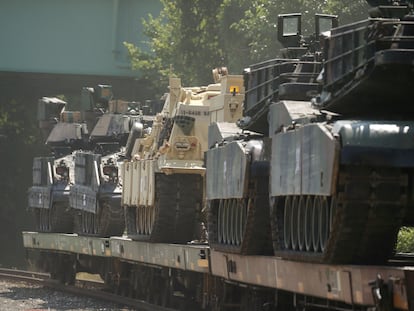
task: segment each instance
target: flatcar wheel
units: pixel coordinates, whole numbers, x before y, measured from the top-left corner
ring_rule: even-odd
[[[299,201],[298,196],[293,196],[291,204],[291,241],[292,249],[295,250],[298,248],[298,230],[295,228],[298,228],[298,205]]]
[[[291,221],[292,213],[291,215],[292,209],[292,200],[290,196],[289,196],[285,198],[284,213],[284,227],[283,225],[284,233],[284,245],[285,249],[290,249],[292,245],[291,240],[291,227],[292,219]]]
[[[312,216],[313,212],[314,200],[313,196],[308,196],[306,200],[305,209],[304,230],[305,241],[305,245],[306,251],[310,251],[312,246]]]
[[[320,240],[320,229],[319,231],[320,224],[321,202],[321,197],[317,196],[314,201],[312,213],[312,243],[313,251],[316,252],[319,250]]]
[[[305,249],[305,223],[306,207],[306,203],[307,199],[306,197],[302,195],[299,200],[298,205],[297,227],[298,243],[298,247],[300,251],[304,251]]]
[[[329,229],[330,231],[329,222],[329,209],[330,209],[327,198],[325,197],[321,197],[320,200],[319,230],[320,240],[320,248],[322,252],[325,250],[329,235]]]

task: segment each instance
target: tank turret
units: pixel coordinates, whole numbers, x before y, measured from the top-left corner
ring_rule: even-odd
[[[372,18],[334,29],[325,42],[326,59],[322,73],[323,85],[322,93],[315,99],[314,104],[318,109],[324,109],[350,117],[375,118],[382,118],[386,115],[394,119],[399,119],[411,116],[414,111],[412,105],[406,105],[405,100],[411,93],[413,65],[414,24],[413,1],[385,1],[367,1],[372,5],[377,5],[370,12]],[[393,102],[393,109],[390,109],[390,102]],[[381,92],[384,88],[388,92]],[[360,104],[362,98],[364,105]]]

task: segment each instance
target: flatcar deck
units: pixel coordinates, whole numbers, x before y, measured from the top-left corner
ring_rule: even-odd
[[[392,294],[391,298],[394,309],[405,310],[413,310],[414,306],[410,305],[414,291],[414,267],[338,265],[329,265],[297,262],[270,256],[246,256],[215,251],[210,249],[207,245],[195,245],[163,244],[135,241],[122,237],[101,238],[91,237],[82,237],[75,234],[62,234],[27,232],[23,232],[23,240],[25,248],[45,251],[104,257],[118,259],[122,261],[189,271],[221,278],[227,282],[249,286],[256,286],[283,290],[300,295],[320,298],[329,301],[341,302],[353,306],[374,306],[378,303],[373,294],[385,284]]]

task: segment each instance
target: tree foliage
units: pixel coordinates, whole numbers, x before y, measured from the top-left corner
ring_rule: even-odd
[[[346,23],[367,17],[368,6],[364,0],[344,1],[334,0],[197,0],[192,1],[180,0],[171,1],[161,0],[163,9],[158,17],[150,16],[143,21],[148,49],[141,49],[130,43],[125,43],[131,57],[132,67],[141,71],[143,77],[151,82],[155,93],[160,94],[166,89],[168,75],[175,74],[182,78],[185,85],[199,85],[211,82],[211,69],[218,66],[228,66],[231,73],[239,73],[250,64],[267,59],[276,57],[281,46],[277,41],[277,14],[292,13],[303,13],[303,34],[312,34],[314,27],[314,13],[338,14],[340,22]]]
[[[414,228],[412,227],[402,227],[399,232],[398,234],[398,238],[397,242],[396,249],[397,252],[406,253],[413,253],[414,251]]]

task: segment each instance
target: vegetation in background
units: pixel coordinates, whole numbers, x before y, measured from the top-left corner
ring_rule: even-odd
[[[397,252],[406,253],[413,253],[414,251],[414,228],[412,227],[402,227],[399,232],[398,234],[398,238],[397,242],[396,249]]]
[[[20,231],[31,227],[31,220],[26,212],[27,202],[26,193],[32,179],[32,164],[33,158],[36,154],[40,154],[44,147],[40,137],[36,122],[36,107],[29,99],[31,95],[9,96],[11,93],[18,94],[17,90],[19,86],[16,86],[16,92],[13,90],[7,90],[9,94],[5,91],[0,98],[0,162],[2,165],[0,183],[0,219],[2,223],[0,227],[0,242],[6,251],[1,252],[0,257],[0,263],[4,265],[21,266],[24,262]]]
[[[141,49],[130,43],[125,43],[130,55],[132,67],[141,71],[146,79],[150,82],[154,95],[160,95],[166,90],[169,75],[174,74],[182,78],[184,85],[204,85],[212,82],[211,71],[214,67],[227,66],[231,73],[242,73],[243,69],[251,64],[279,56],[277,52],[281,47],[277,40],[277,14],[292,13],[302,13],[303,19],[303,33],[308,36],[314,32],[314,13],[339,14],[340,24],[367,18],[368,7],[365,0],[357,0],[350,3],[337,0],[215,0],[174,1],[162,0],[163,9],[158,17],[150,15],[143,21],[145,34],[148,38],[146,50]]]

